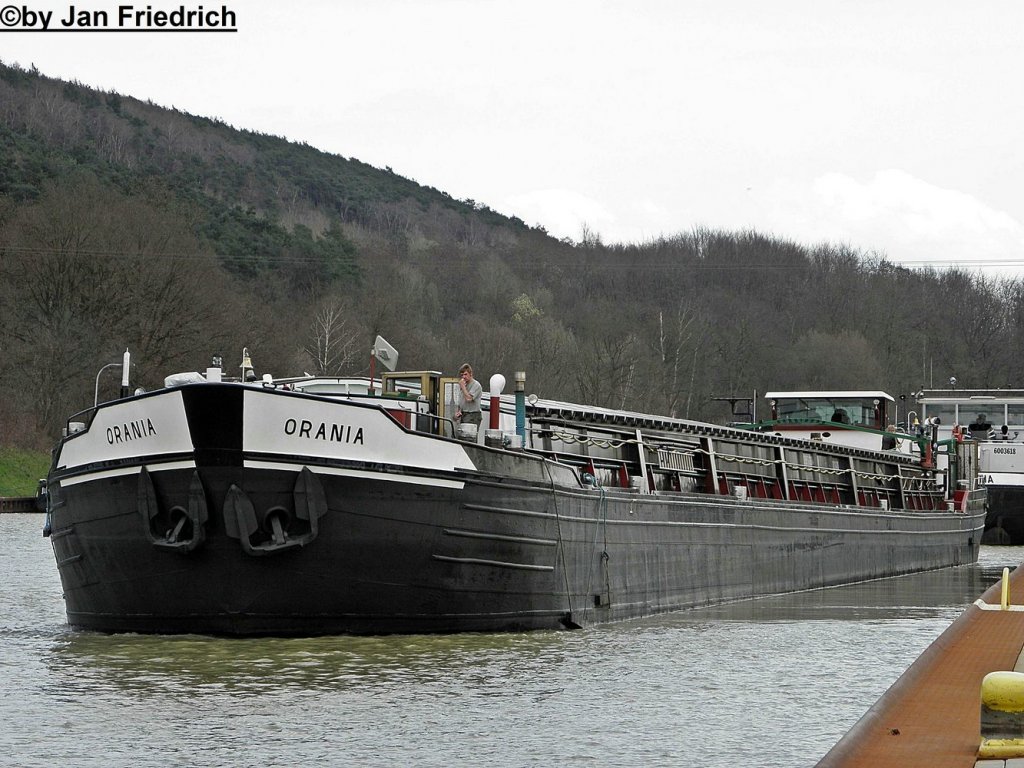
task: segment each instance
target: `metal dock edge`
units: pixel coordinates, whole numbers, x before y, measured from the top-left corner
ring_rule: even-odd
[[[28,513],[40,511],[36,508],[35,501],[35,497],[0,497],[0,513]]]
[[[990,672],[1016,669],[1024,646],[1024,612],[1018,609],[1002,609],[1003,595],[1009,594],[1019,606],[1024,600],[1024,568],[1018,566],[1009,576],[1006,594],[1001,581],[989,589],[942,633],[817,764],[821,768],[1024,768],[1024,758],[986,759],[979,758],[982,679]]]

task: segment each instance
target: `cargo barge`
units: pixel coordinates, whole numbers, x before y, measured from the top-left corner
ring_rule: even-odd
[[[517,374],[514,395],[501,394],[501,376],[492,377],[483,433],[472,436],[452,421],[455,380],[433,371],[388,372],[379,380],[255,377],[250,369],[231,382],[213,365],[206,372],[169,377],[161,390],[129,393],[72,417],[56,448],[42,499],[71,626],[109,632],[281,635],[429,633],[577,628],[725,601],[817,588],[975,562],[984,523],[984,493],[973,489],[974,458],[964,444],[920,434],[921,455],[858,447],[761,431],[527,397],[523,376]],[[933,459],[946,453],[941,473]]]

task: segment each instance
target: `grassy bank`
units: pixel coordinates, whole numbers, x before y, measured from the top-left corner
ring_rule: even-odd
[[[46,476],[50,460],[49,452],[30,451],[8,447],[0,447],[0,496],[35,496],[38,480]]]

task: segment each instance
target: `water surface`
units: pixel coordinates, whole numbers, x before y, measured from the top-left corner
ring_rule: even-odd
[[[1024,551],[1019,548],[983,547],[979,565],[845,587],[744,602],[573,632],[237,640],[190,636],[105,635],[68,629],[51,547],[41,536],[42,515],[0,515],[0,766],[508,766],[559,765],[610,766],[813,766],[922,651]]]

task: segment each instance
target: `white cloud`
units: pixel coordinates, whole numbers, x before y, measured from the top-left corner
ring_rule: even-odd
[[[1024,263],[1024,198],[1018,192],[1024,157],[1014,149],[1024,117],[1024,100],[1008,97],[996,72],[1020,71],[1024,58],[1018,35],[1024,23],[1024,2],[990,0],[983,16],[955,0],[919,0],[873,5],[871,14],[854,5],[795,0],[782,6],[749,0],[685,3],[655,0],[629,5],[605,2],[520,0],[379,0],[371,4],[304,0],[300,13],[271,0],[245,0],[237,34],[116,36],[94,57],[97,36],[14,35],[4,41],[3,60],[37,64],[43,72],[224,120],[237,127],[284,136],[403,174],[461,198],[471,198],[563,237],[580,238],[584,225],[607,242],[640,242],[702,226],[735,231],[750,228],[802,243],[838,242],[908,263]]]
[[[688,213],[670,211],[656,201],[646,198],[602,202],[596,198],[574,190],[553,188],[534,190],[505,197],[496,207],[500,212],[518,217],[530,225],[541,225],[552,236],[580,241],[584,226],[588,231],[599,235],[604,243],[644,243],[663,235],[674,234],[688,228],[692,219]]]
[[[1004,272],[1017,271],[1024,262],[1024,225],[1006,212],[994,208],[965,192],[937,186],[898,169],[879,170],[866,182],[845,174],[830,172],[803,184],[790,180],[776,184],[771,211],[765,213],[776,220],[773,230],[782,235],[788,230],[809,234],[816,239],[848,243],[863,250],[874,250],[895,261],[911,265],[960,266]]]
[[[499,210],[519,217],[529,225],[539,224],[555,237],[579,240],[584,224],[591,231],[606,237],[606,232],[615,228],[615,218],[603,204],[590,197],[570,189],[541,189],[507,197],[498,206]]]

